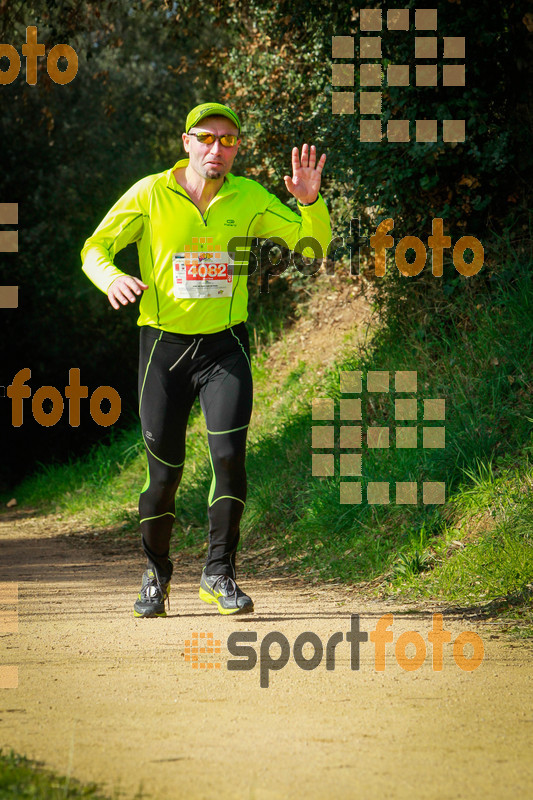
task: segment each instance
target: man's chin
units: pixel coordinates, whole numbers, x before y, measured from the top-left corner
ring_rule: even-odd
[[[222,168],[209,167],[205,170],[205,174],[207,178],[212,179],[217,179],[223,176],[224,172]]]

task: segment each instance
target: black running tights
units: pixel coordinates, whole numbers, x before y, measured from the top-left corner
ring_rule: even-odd
[[[240,522],[245,505],[247,489],[245,463],[246,437],[252,411],[252,382],[248,333],[245,324],[241,323],[217,333],[191,335],[170,333],[146,326],[141,327],[139,370],[139,411],[148,464],[147,478],[138,500],[143,549],[149,561],[159,567],[163,573],[168,570],[169,543],[175,516],[175,496],[183,473],[186,448],[186,429],[191,409],[197,395],[205,418],[213,476],[208,499],[209,543],[205,574],[224,574],[235,578],[235,556],[240,534]]]

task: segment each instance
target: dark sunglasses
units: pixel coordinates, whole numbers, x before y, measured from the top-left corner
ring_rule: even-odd
[[[233,147],[237,142],[238,138],[236,135],[226,134],[218,136],[209,132],[203,132],[197,133],[189,132],[188,136],[195,136],[200,143],[210,145],[214,143],[217,138],[224,147]]]

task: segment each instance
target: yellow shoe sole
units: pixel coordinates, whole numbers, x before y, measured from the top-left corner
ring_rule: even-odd
[[[220,604],[217,598],[214,597],[201,587],[200,586],[199,593],[199,598],[205,602],[217,605],[219,612],[223,615],[230,615],[238,613],[250,613],[254,611],[254,607],[252,602],[252,605],[244,608],[228,609],[223,608]]]
[[[159,618],[166,617],[167,615],[166,611],[162,613],[158,614],[154,614],[148,615],[137,612],[134,608],[133,614],[135,618]]]
[[[163,618],[167,616],[166,609],[161,613],[157,614],[153,614],[147,615],[139,612],[134,609],[133,612],[135,618]],[[165,598],[165,602],[167,600],[170,593],[171,588],[169,584],[167,591],[167,594]],[[140,593],[138,597],[139,601],[141,598]]]

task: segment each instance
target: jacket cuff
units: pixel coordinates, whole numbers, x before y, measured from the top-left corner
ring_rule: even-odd
[[[299,201],[297,201],[297,205],[298,205],[302,207],[309,207],[313,205],[317,202],[320,197],[320,192],[317,196],[317,197],[313,203],[304,204]]]

